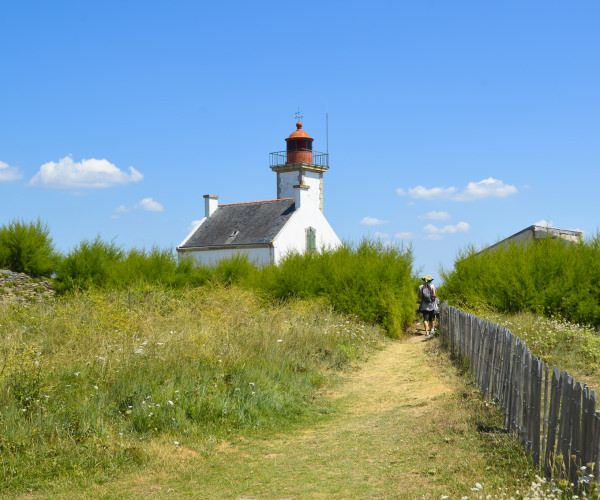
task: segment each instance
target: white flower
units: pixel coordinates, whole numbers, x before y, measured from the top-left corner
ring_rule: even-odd
[[[95,385],[94,388],[96,390],[98,390],[98,386]]]
[[[173,406],[174,405],[173,401],[169,400],[168,403],[169,405]]]
[[[277,342],[279,343],[284,341],[282,339],[278,339]]]
[[[180,444],[180,442],[176,441],[174,441],[174,445],[177,446],[181,445]]]

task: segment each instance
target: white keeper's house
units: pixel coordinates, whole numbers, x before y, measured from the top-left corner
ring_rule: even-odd
[[[261,266],[279,263],[285,255],[291,252],[304,253],[337,248],[341,242],[323,214],[323,175],[329,168],[328,154],[312,150],[313,139],[302,128],[302,123],[297,122],[297,129],[286,140],[286,151],[270,153],[270,166],[277,176],[277,200],[257,201],[218,205],[218,195],[205,194],[205,215],[199,224],[176,249],[180,261],[185,258],[193,258],[197,265],[211,265],[223,258],[239,254],[247,255],[249,261]]]

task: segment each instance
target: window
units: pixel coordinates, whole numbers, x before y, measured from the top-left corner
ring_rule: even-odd
[[[310,227],[306,229],[306,252],[309,253],[315,253],[316,251],[316,232],[314,228]]]

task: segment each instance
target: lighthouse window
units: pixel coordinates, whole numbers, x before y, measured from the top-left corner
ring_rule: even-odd
[[[303,139],[297,139],[294,141],[289,141],[287,146],[287,150],[290,151],[300,151],[305,150],[312,151],[312,141]]]
[[[316,232],[314,228],[310,227],[306,229],[306,252],[309,253],[315,253],[316,251]]]

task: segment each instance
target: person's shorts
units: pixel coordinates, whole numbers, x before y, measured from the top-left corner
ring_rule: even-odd
[[[423,318],[424,321],[434,321],[434,312],[433,310],[431,311],[421,311]]]

